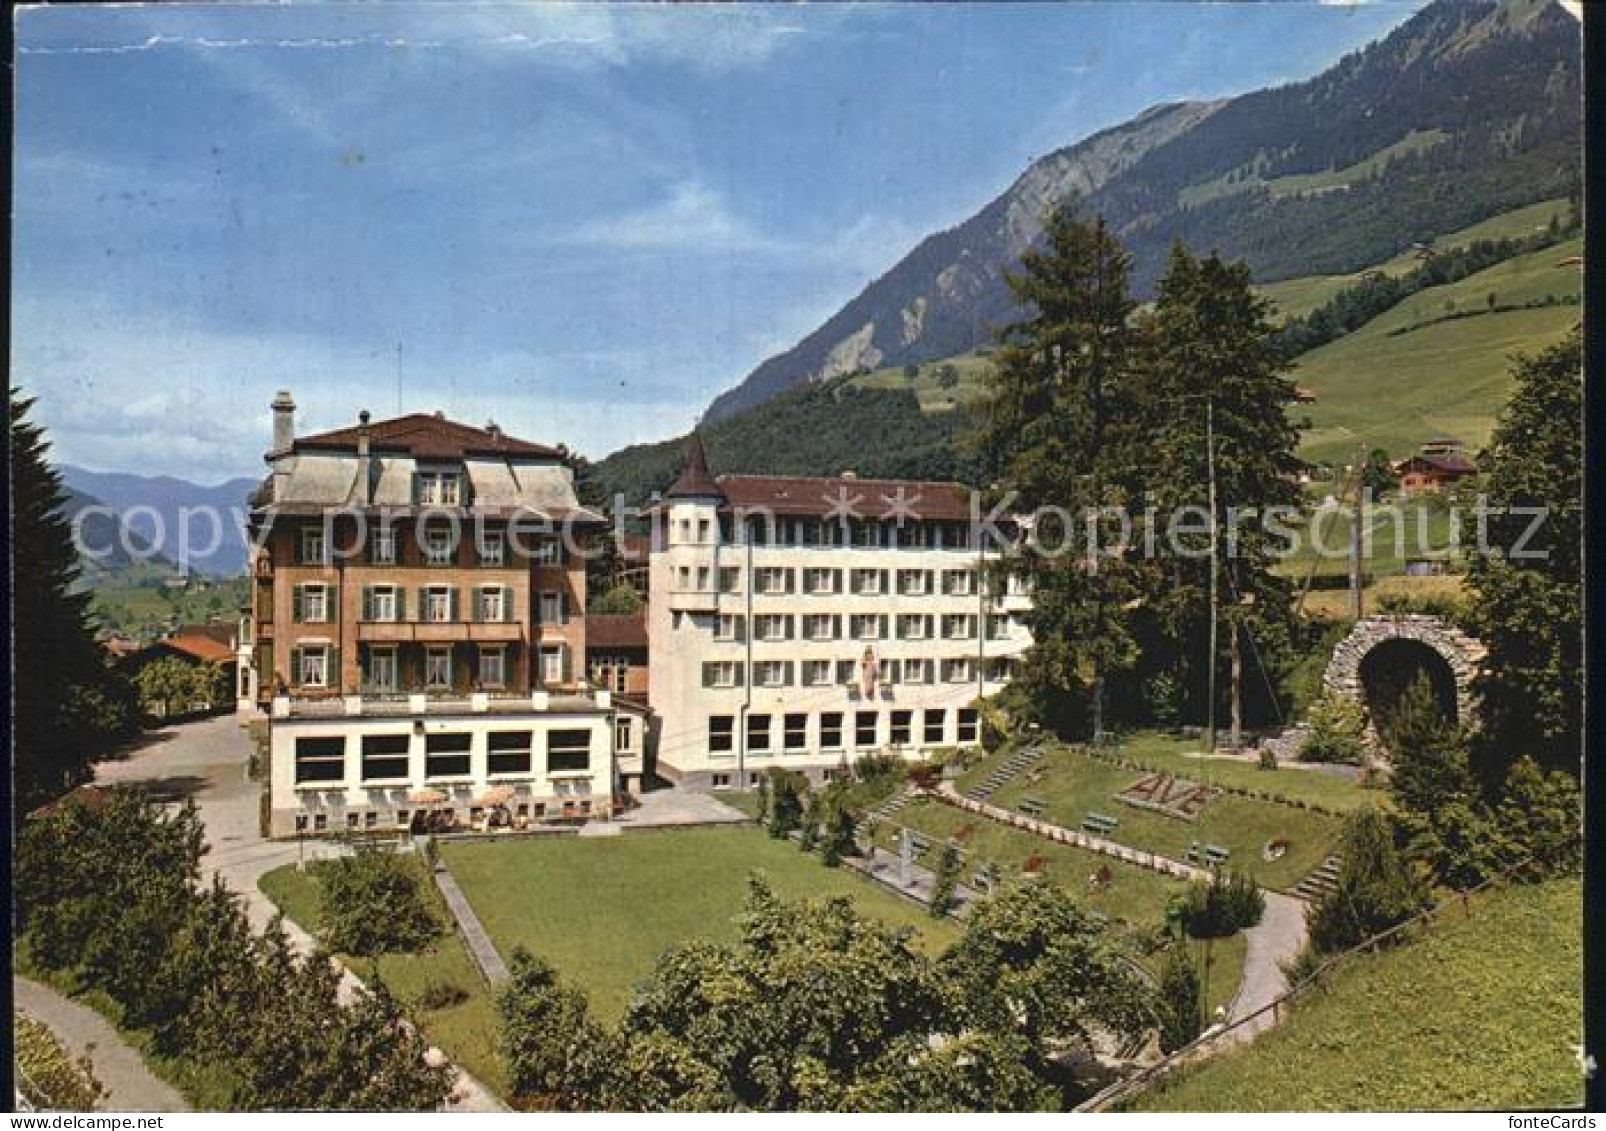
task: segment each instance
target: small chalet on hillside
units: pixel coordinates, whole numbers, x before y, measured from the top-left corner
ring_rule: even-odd
[[[1424,442],[1418,453],[1397,463],[1394,468],[1402,495],[1428,491],[1438,492],[1447,489],[1463,478],[1475,472],[1475,467],[1464,455],[1461,441],[1451,438],[1438,438]]]

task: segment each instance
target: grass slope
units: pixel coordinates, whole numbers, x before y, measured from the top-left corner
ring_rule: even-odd
[[[1309,995],[1280,1027],[1244,1049],[1229,1052],[1139,1100],[1141,1109],[1171,1111],[1415,1110],[1560,1108],[1582,1101],[1582,1081],[1574,1048],[1582,1039],[1582,891],[1578,880],[1496,890],[1477,901],[1470,919],[1453,910],[1426,933],[1395,950],[1357,959],[1333,975],[1325,991]]]
[[[660,954],[673,945],[692,938],[732,939],[750,871],[762,871],[782,898],[850,896],[861,911],[894,926],[912,926],[927,949],[938,950],[958,937],[954,923],[932,921],[921,908],[846,870],[824,868],[817,856],[801,853],[793,843],[774,841],[757,828],[741,827],[629,835],[613,838],[526,838],[496,842],[467,842],[442,845],[444,858],[504,956],[521,944],[550,961],[565,976],[585,989],[599,1015],[611,1018],[623,1013],[632,987],[649,976]]]

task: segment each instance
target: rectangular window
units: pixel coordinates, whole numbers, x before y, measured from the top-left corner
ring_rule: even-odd
[[[424,553],[426,565],[443,566],[452,564],[454,556],[453,533],[449,530],[431,529],[426,531]]]
[[[832,662],[828,660],[805,660],[802,666],[802,682],[804,686],[814,687],[827,686],[832,682]]]
[[[877,741],[878,715],[873,711],[861,711],[855,713],[855,723],[854,738],[855,746],[859,748],[870,748],[875,746]]]
[[[470,774],[472,734],[465,732],[453,732],[426,735],[425,777],[432,779],[466,777]]]
[[[633,719],[626,717],[616,718],[615,727],[615,749],[618,754],[630,753],[633,749]]]
[[[975,619],[973,615],[965,614],[946,614],[943,618],[943,635],[945,639],[972,639],[975,634]]]
[[[562,684],[565,679],[565,652],[562,646],[542,646],[539,653],[541,682],[548,686]]]
[[[838,618],[829,614],[805,614],[803,621],[805,639],[812,641],[827,641],[837,639]]]
[[[850,637],[855,640],[877,640],[882,637],[884,618],[878,614],[853,614],[850,618]]]
[[[783,748],[787,751],[801,751],[806,747],[807,715],[799,713],[789,713],[784,716]]]
[[[987,619],[987,635],[989,639],[996,640],[1004,639],[1009,635],[1011,619],[1007,616],[989,615]]]
[[[896,746],[905,746],[910,744],[912,740],[912,710],[895,710],[891,713],[890,728],[890,743]]]
[[[361,773],[363,782],[408,779],[410,775],[409,762],[409,736],[405,734],[364,735],[361,740]]]
[[[945,709],[928,709],[923,712],[922,735],[925,745],[940,745],[945,742],[946,734],[946,717],[947,713]]]
[[[962,744],[972,744],[978,740],[979,718],[977,709],[971,708],[961,708],[958,713],[958,726],[957,741]]]
[[[714,789],[729,789],[731,781],[731,775],[727,773],[711,774],[711,787]]]
[[[307,737],[297,739],[295,745],[295,783],[300,783],[341,782],[344,776],[345,741],[343,737]]]
[[[452,680],[452,648],[447,647],[431,647],[426,650],[425,661],[425,687],[431,689],[440,689],[450,687]]]
[[[384,647],[370,646],[368,653],[367,683],[370,690],[381,692],[394,692],[398,685],[398,673],[397,652],[394,647]]]
[[[564,597],[563,593],[556,591],[542,591],[539,596],[539,617],[542,624],[561,624],[566,622],[566,613]]]
[[[834,682],[839,685],[857,684],[857,662],[852,660],[838,660],[836,664],[835,678]]]
[[[303,686],[321,688],[329,685],[328,649],[321,646],[305,646],[300,651],[299,683]]]
[[[505,563],[506,545],[504,531],[485,531],[481,536],[478,548],[480,565],[485,566],[501,566]]]
[[[897,684],[899,680],[901,665],[897,659],[884,658],[879,661],[878,668],[878,682],[883,685],[890,685]]]
[[[504,648],[481,645],[479,652],[479,680],[482,687],[489,689],[500,689],[506,685],[506,656]]]
[[[711,577],[710,567],[705,566],[698,566],[696,570],[697,586],[698,591],[707,591],[710,589]]]
[[[727,715],[709,716],[708,725],[708,746],[710,753],[730,753],[733,749],[733,739],[734,723],[733,716]]]
[[[743,616],[738,614],[718,614],[715,619],[714,628],[714,639],[720,641],[737,641],[742,639],[744,620]]]
[[[840,750],[843,745],[843,714],[839,712],[823,712],[820,717],[820,746],[822,750]]]
[[[320,584],[307,584],[302,586],[302,615],[300,619],[306,623],[327,623],[329,619],[329,598],[327,586]]]
[[[737,661],[708,661],[703,664],[703,686],[711,688],[732,688],[741,685],[741,664]]]
[[[423,620],[432,623],[447,623],[453,619],[454,592],[450,587],[432,586],[423,591]]]
[[[933,682],[932,670],[933,666],[933,660],[922,658],[913,658],[904,660],[903,682],[910,684],[929,684]]]
[[[947,683],[968,682],[974,678],[973,661],[968,658],[959,658],[944,660],[944,678]]]
[[[840,575],[838,570],[818,567],[804,569],[804,585],[806,593],[814,595],[826,595],[838,593]]]
[[[764,753],[770,751],[770,716],[766,714],[755,714],[747,716],[747,748],[750,753]]]
[[[560,729],[549,732],[547,739],[547,773],[587,771],[590,767],[591,730],[587,729]]]
[[[511,591],[502,587],[489,587],[478,590],[478,619],[483,622],[496,623],[509,620],[509,598]]]
[[[397,563],[396,552],[397,542],[394,529],[386,526],[373,532],[372,540],[370,544],[370,559],[373,564],[382,565],[392,565]]]
[[[775,614],[760,614],[755,619],[755,637],[758,641],[769,642],[780,642],[790,638],[792,622],[790,616]]]
[[[929,571],[918,569],[900,569],[898,573],[899,592],[905,595],[916,596],[927,595],[930,591]]]
[[[922,614],[900,614],[897,619],[898,634],[901,639],[908,640],[921,640],[928,639],[930,634],[930,617]]]
[[[399,611],[400,601],[397,587],[393,585],[376,585],[369,588],[367,596],[367,606],[365,619],[376,622],[391,623],[400,620]]]
[[[955,596],[965,596],[974,594],[974,571],[968,569],[944,570],[944,594]]]
[[[790,591],[791,573],[789,569],[778,567],[762,567],[755,571],[756,592],[768,595],[779,595]]]
[[[300,563],[311,565],[329,565],[325,532],[321,527],[308,527],[301,530],[300,551]]]
[[[418,476],[419,502],[426,506],[459,506],[461,495],[459,474],[448,472],[420,472]]]
[[[562,548],[559,542],[552,540],[544,540],[535,547],[534,558],[535,564],[542,566],[555,566],[562,563]]]
[[[488,749],[488,773],[493,775],[504,774],[530,774],[532,766],[533,731],[490,732],[487,737]]]
[[[754,665],[755,686],[773,688],[786,686],[789,682],[790,664],[785,661],[756,661]]]
[[[859,595],[881,595],[884,589],[883,576],[883,570],[873,569],[856,568],[851,571],[850,584],[852,592]]]

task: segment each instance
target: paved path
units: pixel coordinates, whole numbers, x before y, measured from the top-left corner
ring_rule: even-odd
[[[935,882],[935,871],[911,862],[909,868],[909,883],[903,883],[900,855],[879,847],[871,847],[868,856],[843,858],[844,865],[924,905],[929,905]],[[954,893],[954,906],[951,914],[958,918],[964,918],[977,894],[968,886],[956,882]]]
[[[711,795],[672,787],[649,791],[639,796],[639,805],[615,817],[612,823],[626,829],[705,825],[741,824],[748,823],[750,819],[746,814]]]
[[[155,797],[177,803],[188,797],[196,800],[205,829],[206,852],[201,861],[203,881],[209,883],[215,874],[240,897],[251,925],[260,932],[279,910],[257,886],[262,874],[284,865],[336,855],[347,850],[331,842],[267,841],[260,835],[259,798],[264,785],[249,778],[250,742],[240,716],[226,715],[166,728],[147,736],[147,743],[127,756],[96,764],[96,781],[105,784],[143,784]],[[457,1086],[449,1111],[503,1111],[508,1110],[481,1083],[459,1067]],[[287,917],[283,928],[300,953],[309,953],[315,945],[312,936]],[[345,1001],[364,984],[348,970],[343,973],[340,992]]]
[[[433,870],[435,881],[456,921],[470,952],[488,983],[494,987],[507,982],[510,977],[510,972],[485,928],[447,867],[442,863]]]
[[[152,1073],[142,1058],[99,1013],[36,981],[13,975],[14,1007],[46,1025],[74,1058],[87,1053],[91,1060],[95,1077],[107,1088],[98,1109],[113,1112],[183,1112],[191,1110],[180,1093]]]

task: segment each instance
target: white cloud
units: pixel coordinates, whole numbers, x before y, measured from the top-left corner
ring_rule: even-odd
[[[632,211],[587,223],[561,239],[565,242],[633,252],[697,249],[736,252],[770,252],[786,250],[785,244],[760,232],[734,213],[718,193],[695,181],[682,181],[671,186],[665,198]]]

